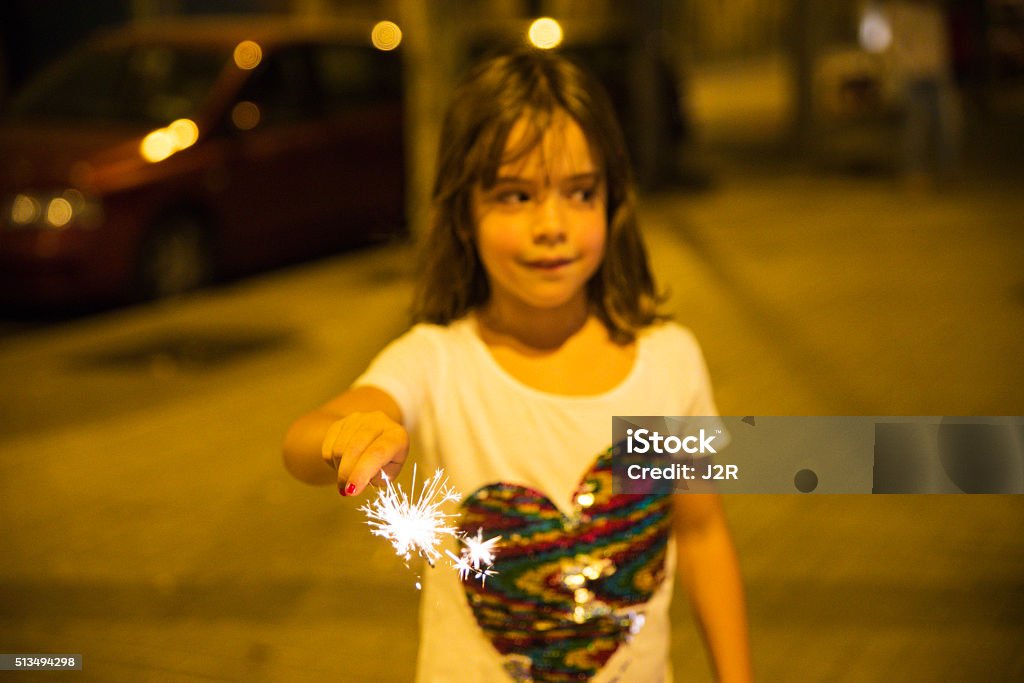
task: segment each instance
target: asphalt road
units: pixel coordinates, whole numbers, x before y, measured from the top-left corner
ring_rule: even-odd
[[[409,247],[392,246],[340,256],[212,290],[187,299],[39,326],[8,328],[0,343],[0,652],[68,652],[84,654],[83,680],[334,680],[387,683],[411,680],[416,648],[416,578],[365,526],[352,501],[292,481],[280,465],[279,442],[291,419],[347,386],[380,347],[403,330],[411,284]],[[663,194],[643,201],[652,259],[678,319],[694,328],[705,350],[721,412],[734,415],[1021,415],[1024,407],[1020,337],[1024,329],[1023,198],[1007,186],[972,181],[942,193],[907,193],[885,179],[793,175],[727,176],[714,191],[699,195]],[[763,681],[1018,681],[1024,676],[1024,500],[1019,496],[772,496],[733,496],[726,501],[747,578],[756,668]],[[673,641],[677,680],[711,680],[697,631],[680,599]]]

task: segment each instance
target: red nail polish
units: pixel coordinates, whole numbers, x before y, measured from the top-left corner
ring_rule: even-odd
[[[350,483],[345,490],[344,496],[345,495],[352,495],[355,493],[356,487],[354,483]]]

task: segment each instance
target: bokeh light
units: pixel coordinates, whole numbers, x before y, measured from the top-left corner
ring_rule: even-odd
[[[172,138],[174,144],[177,152],[194,144],[198,139],[199,130],[197,124],[189,119],[179,119],[168,125],[168,131]]]
[[[46,217],[47,222],[54,227],[60,228],[68,225],[72,219],[74,211],[70,202],[65,197],[55,197],[49,203],[47,208]]]
[[[385,51],[395,50],[402,41],[402,32],[399,26],[393,22],[389,21],[381,21],[374,26],[371,32],[371,40],[375,48]]]
[[[253,69],[259,65],[262,60],[262,47],[257,43],[250,40],[244,40],[237,45],[234,50],[233,56],[235,63],[239,68],[249,70]]]
[[[862,16],[859,28],[859,39],[862,47],[868,52],[877,53],[887,50],[892,42],[892,32],[890,24],[882,12],[875,8],[868,8]]]
[[[19,194],[15,196],[11,206],[10,217],[12,222],[17,225],[28,225],[39,220],[41,213],[41,208],[39,202],[33,197],[23,194]]]
[[[552,49],[558,46],[562,42],[563,36],[563,32],[559,23],[553,19],[548,17],[545,17],[534,20],[528,29],[528,37],[530,42],[536,47],[543,49]]]
[[[163,128],[153,131],[144,137],[140,145],[140,153],[145,160],[153,163],[161,161],[169,157],[174,151],[174,143],[172,138],[166,129]]]
[[[240,130],[250,130],[254,128],[259,124],[261,117],[261,113],[259,107],[254,103],[250,101],[239,101],[232,109],[231,115],[232,121],[235,127]]]
[[[140,154],[147,161],[154,163],[164,160],[173,154],[194,144],[198,139],[199,132],[197,124],[189,119],[178,119],[167,126],[153,131],[144,137],[140,145]]]

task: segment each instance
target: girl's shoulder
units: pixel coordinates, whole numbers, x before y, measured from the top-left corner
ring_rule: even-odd
[[[637,336],[640,352],[645,358],[668,371],[683,372],[690,372],[697,368],[703,367],[705,363],[704,356],[697,338],[689,328],[672,321],[666,321],[653,324],[643,329]]]
[[[436,353],[443,353],[470,343],[472,338],[472,330],[464,318],[448,324],[440,324],[425,322],[416,323],[388,344],[386,350],[400,349],[406,351],[425,354]]]
[[[657,350],[674,350],[678,352],[687,352],[700,354],[700,345],[691,329],[673,321],[666,321],[653,324],[642,329],[637,336],[639,342]]]
[[[471,317],[467,316],[444,324],[428,322],[419,322],[414,324],[407,333],[424,339],[447,340],[463,339],[474,334],[474,328]]]

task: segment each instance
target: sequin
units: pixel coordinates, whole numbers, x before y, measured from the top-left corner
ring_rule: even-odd
[[[464,591],[477,622],[496,650],[505,657],[506,668],[516,681],[557,682],[582,681],[593,677],[622,644],[633,638],[644,625],[643,606],[664,579],[667,542],[671,527],[671,499],[667,496],[613,495],[610,450],[598,457],[573,497],[577,509],[568,518],[538,491],[500,482],[481,489],[463,501],[462,527],[470,530],[481,527],[506,539],[493,567],[498,573],[483,586],[479,582],[463,581]]]

